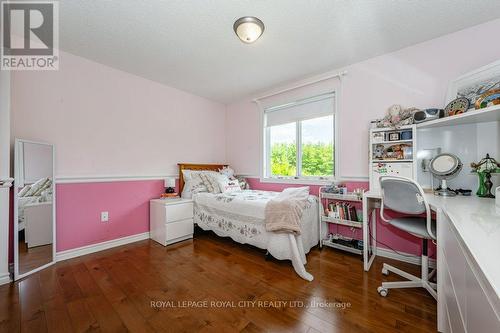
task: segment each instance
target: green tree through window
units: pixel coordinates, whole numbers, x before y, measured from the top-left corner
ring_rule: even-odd
[[[323,143],[311,144],[302,144],[302,176],[333,176],[334,162],[332,157],[334,156],[334,148],[332,143],[327,144]],[[277,143],[272,145],[271,150],[271,171],[273,175],[286,176],[296,176],[296,145],[292,143]]]

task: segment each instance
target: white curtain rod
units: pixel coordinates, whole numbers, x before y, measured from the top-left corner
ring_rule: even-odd
[[[292,90],[296,89],[312,84],[324,81],[333,78],[337,77],[341,78],[341,77],[346,75],[348,71],[343,71],[341,72],[323,77],[309,82],[307,82],[294,86],[272,93],[267,95],[261,96],[252,100],[254,102],[258,104],[259,104],[259,100],[273,96]]]

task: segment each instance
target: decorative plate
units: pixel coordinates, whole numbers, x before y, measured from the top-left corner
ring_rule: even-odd
[[[500,89],[494,89],[485,93],[479,97],[475,103],[475,109],[478,109],[487,107],[490,103],[494,105],[500,104]]]
[[[467,112],[468,109],[470,105],[470,103],[468,99],[464,97],[460,97],[452,101],[446,106],[444,110],[445,116],[451,116],[461,114]]]

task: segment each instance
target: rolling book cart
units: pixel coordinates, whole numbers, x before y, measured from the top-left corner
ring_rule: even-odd
[[[328,237],[329,233],[329,224],[333,224],[362,229],[363,227],[362,214],[357,212],[355,205],[363,203],[363,198],[357,194],[353,193],[341,194],[324,192],[325,187],[320,187],[319,192],[319,225],[320,247],[326,246],[350,252],[359,255],[363,255],[363,249],[358,240],[348,240],[343,237]],[[324,230],[323,223],[326,223],[327,227],[326,233],[327,237],[326,239],[323,234]],[[326,215],[325,210],[327,207],[332,212],[330,216]]]

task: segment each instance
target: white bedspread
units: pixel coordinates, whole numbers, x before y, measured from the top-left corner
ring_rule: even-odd
[[[199,193],[193,196],[194,204],[194,222],[204,230],[213,230],[217,235],[230,237],[236,242],[249,244],[268,251],[272,256],[280,260],[291,260],[294,268],[300,276],[308,280],[312,280],[312,276],[306,272],[303,266],[306,262],[305,254],[309,252],[312,247],[318,244],[319,239],[318,222],[318,202],[316,196],[309,196],[307,205],[302,216],[302,236],[296,236],[289,234],[270,232],[265,231],[265,209],[267,202],[278,194],[277,192],[246,190],[221,194]]]

